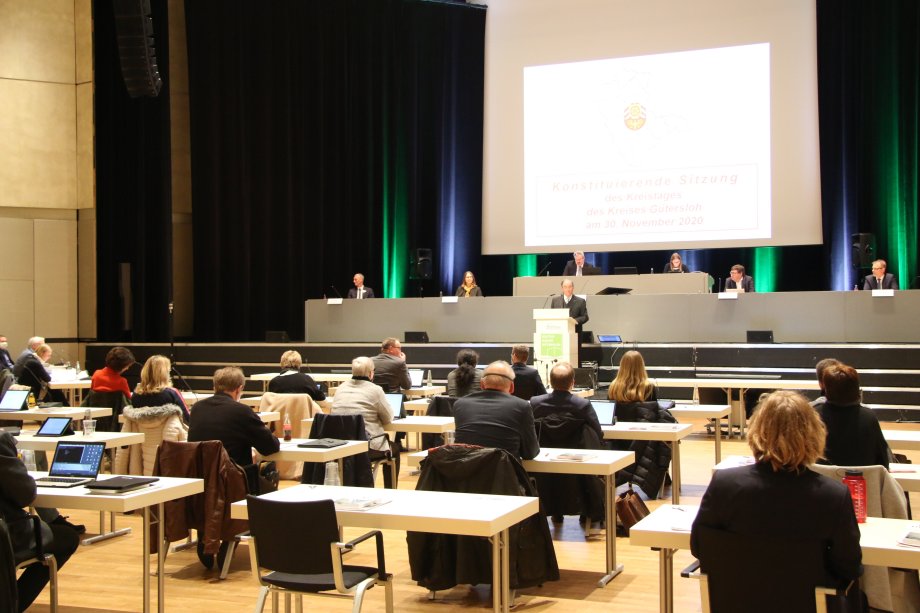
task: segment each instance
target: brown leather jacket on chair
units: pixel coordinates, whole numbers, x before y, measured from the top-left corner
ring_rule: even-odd
[[[192,478],[204,478],[204,493],[164,503],[165,519],[164,523],[165,537],[168,542],[185,539],[190,529],[198,529],[198,538],[207,554],[217,554],[221,540],[231,540],[238,534],[248,530],[248,521],[230,519],[230,503],[245,499],[248,492],[246,477],[242,468],[232,462],[220,441],[184,442],[163,441],[159,449],[153,474],[160,476]],[[156,547],[156,539],[151,539],[152,549]]]

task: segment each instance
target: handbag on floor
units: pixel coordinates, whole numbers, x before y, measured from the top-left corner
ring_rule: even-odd
[[[627,535],[630,528],[650,513],[649,509],[642,499],[632,488],[631,482],[627,490],[618,496],[615,502],[617,521],[623,528]]]

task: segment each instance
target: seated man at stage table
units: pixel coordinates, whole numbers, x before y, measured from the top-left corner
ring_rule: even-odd
[[[525,345],[515,345],[512,349],[512,368],[515,374],[513,395],[524,400],[529,400],[534,396],[546,394],[547,392],[542,380],[537,369],[527,366],[527,362],[529,354],[529,348]]]
[[[364,285],[364,275],[361,273],[356,273],[353,278],[354,288],[349,289],[347,296],[350,299],[366,299],[375,298],[373,289]]]
[[[504,449],[522,459],[532,459],[538,455],[539,447],[534,426],[533,412],[529,403],[512,395],[515,376],[511,367],[506,361],[497,361],[490,364],[484,371],[480,381],[481,390],[459,399],[454,403],[455,443]]]
[[[576,322],[576,333],[582,332],[582,327],[589,319],[586,302],[584,299],[574,295],[574,282],[570,279],[566,278],[561,282],[562,295],[553,297],[551,304],[551,308],[568,308],[569,314]]]
[[[383,388],[387,393],[398,393],[403,389],[408,389],[412,386],[406,362],[406,356],[402,351],[400,341],[392,336],[382,341],[380,353],[372,358],[374,367],[375,383]]]
[[[747,293],[751,293],[755,291],[752,277],[745,274],[745,266],[738,264],[731,267],[729,278],[725,280],[725,290],[739,290]]]
[[[897,279],[892,273],[887,273],[887,264],[885,260],[879,259],[872,262],[872,274],[865,276],[863,290],[887,289],[898,290],[899,286]]]
[[[586,263],[583,251],[576,251],[572,254],[574,259],[567,262],[563,272],[563,276],[568,277],[594,275],[602,274],[600,268]]]

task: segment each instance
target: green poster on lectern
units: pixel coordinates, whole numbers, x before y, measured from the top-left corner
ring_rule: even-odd
[[[540,344],[541,354],[543,357],[556,358],[563,358],[563,335],[560,333],[542,333],[540,337]]]

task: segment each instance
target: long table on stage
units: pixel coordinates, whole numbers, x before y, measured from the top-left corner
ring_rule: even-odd
[[[573,281],[576,293],[593,295],[608,287],[614,287],[630,289],[632,294],[676,294],[709,293],[714,282],[711,276],[703,271],[683,274],[637,274],[615,275],[592,275],[580,277],[570,277]],[[539,277],[515,277],[513,283],[513,296],[537,296],[544,297],[553,293],[558,293],[562,280],[568,277],[558,276],[543,276]]]

